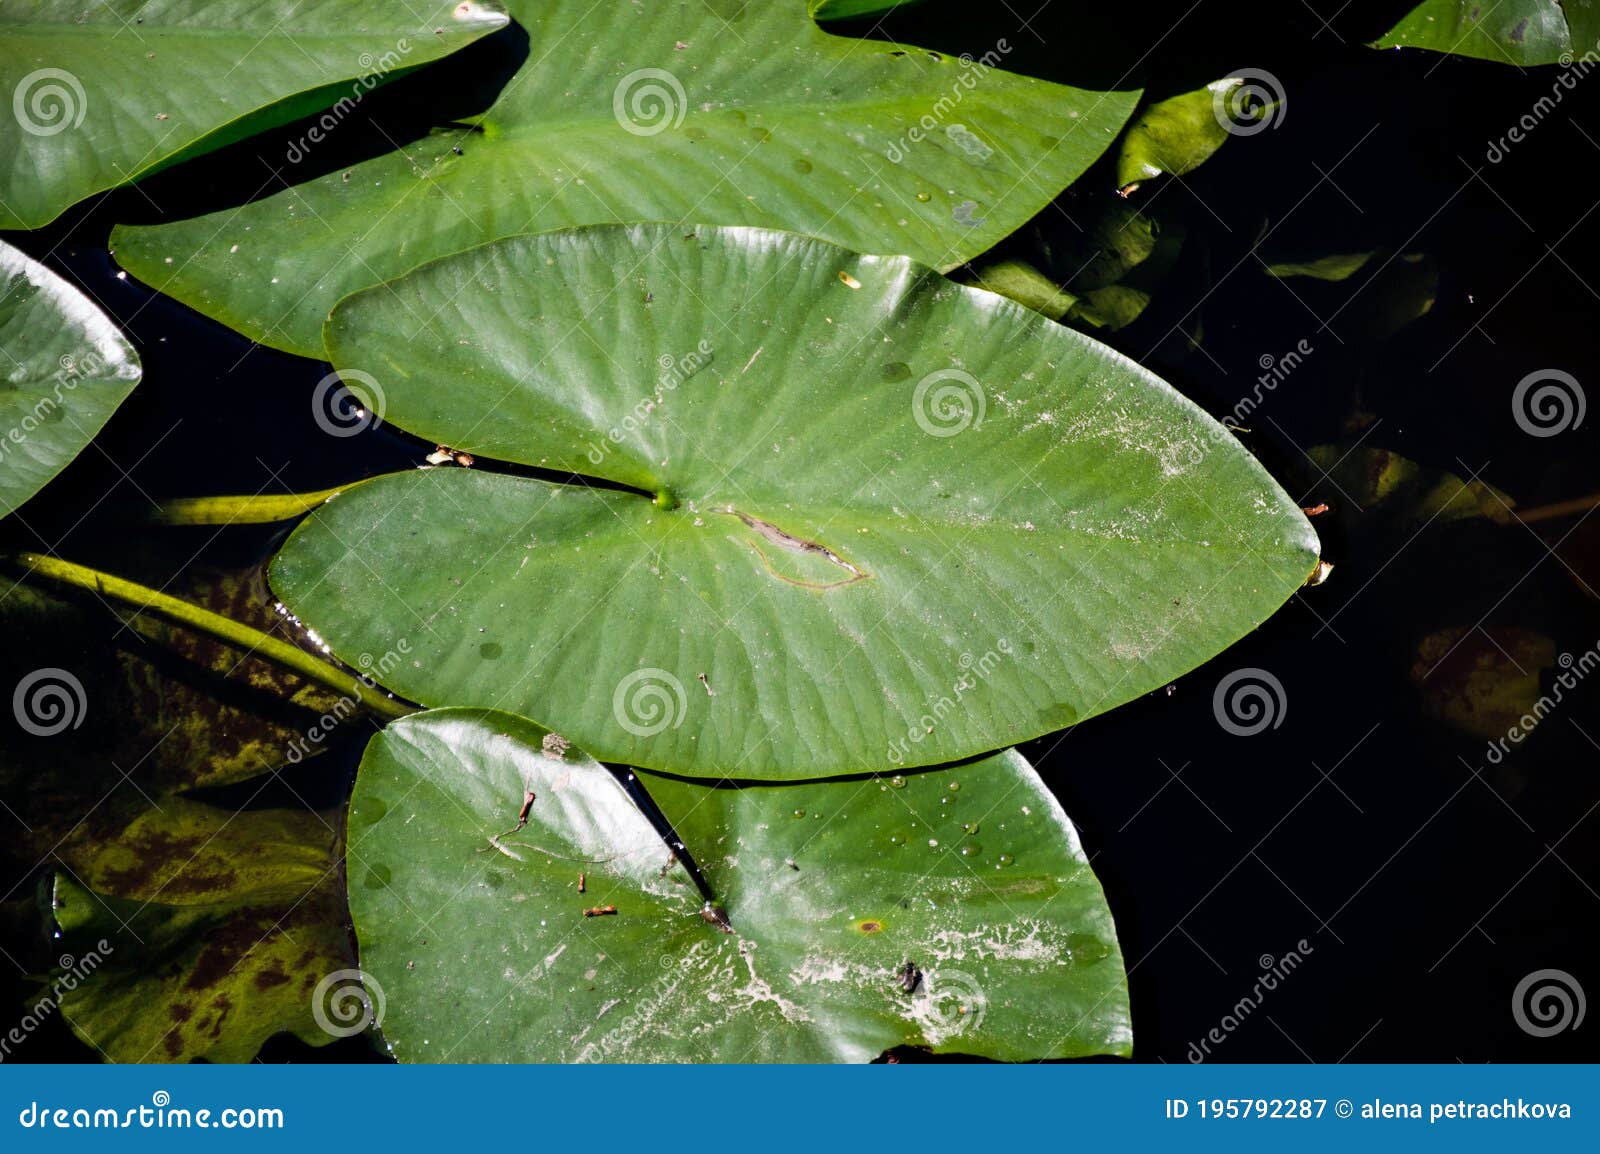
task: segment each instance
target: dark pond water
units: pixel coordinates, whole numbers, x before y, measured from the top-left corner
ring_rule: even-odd
[[[1600,995],[1600,742],[1599,686],[1583,683],[1496,765],[1488,740],[1551,685],[1562,654],[1577,659],[1600,643],[1600,520],[1581,512],[1532,521],[1415,516],[1406,497],[1374,493],[1400,454],[1425,472],[1485,481],[1528,510],[1600,492],[1596,415],[1555,436],[1532,436],[1513,418],[1513,390],[1532,372],[1557,369],[1600,389],[1600,282],[1593,174],[1600,159],[1600,79],[1591,77],[1496,164],[1485,151],[1552,89],[1553,73],[1362,48],[1404,4],[1350,4],[1326,27],[1339,5],[1280,4],[1275,13],[1207,1],[1158,17],[1067,2],[973,5],[950,0],[907,12],[874,34],[979,55],[1003,37],[1016,49],[1007,66],[1055,79],[1181,91],[1245,66],[1270,72],[1288,98],[1275,128],[1228,144],[1207,166],[1134,198],[1186,238],[1179,259],[1138,321],[1108,338],[1219,416],[1256,397],[1246,440],[1302,504],[1331,506],[1317,521],[1334,574],[1220,657],[1160,693],[1024,748],[1079,825],[1110,898],[1129,964],[1139,1059],[1184,1062],[1206,1038],[1214,1061],[1559,1060],[1597,1057],[1595,1025],[1538,1038],[1519,1027],[1511,999],[1526,974],[1557,968]],[[145,360],[146,381],[97,442],[7,533],[7,547],[34,547],[183,589],[195,574],[255,566],[277,543],[275,529],[153,529],[141,520],[152,505],[176,496],[309,490],[415,464],[425,448],[385,427],[337,442],[318,431],[308,398],[328,367],[259,348],[119,275],[105,245],[112,222],[184,214],[269,187],[281,145],[256,142],[163,175],[32,234],[6,237],[83,286],[125,327]],[[363,106],[394,136],[476,109],[528,48],[513,31]],[[317,758],[267,788],[231,786],[210,795],[217,805],[338,810],[365,734],[351,725]],[[19,831],[5,856],[4,949],[25,970],[54,954],[37,930],[33,882],[62,861]],[[1005,246],[1056,273],[1115,183],[1100,169]],[[1276,726],[1244,738],[1218,724],[1212,695],[1239,669],[1264,670],[1282,686]],[[89,641],[37,633],[7,653],[4,672],[89,659],[107,645],[102,630]],[[1264,265],[1368,250],[1378,254],[1348,282],[1274,279]],[[52,765],[49,779],[81,772],[110,792],[152,787],[144,768]],[[94,1059],[54,1020],[18,1058]],[[262,1057],[297,1061],[373,1057],[359,1040],[316,1051],[279,1039]],[[1294,974],[1241,1013],[1261,974],[1296,950]],[[1304,346],[1302,364],[1263,392],[1263,367]],[[370,146],[353,123],[326,164],[344,164]],[[1326,476],[1306,451],[1331,444],[1345,463]]]

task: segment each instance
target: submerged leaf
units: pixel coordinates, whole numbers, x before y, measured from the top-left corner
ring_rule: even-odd
[[[1227,100],[1229,93],[1243,85],[1243,77],[1226,77],[1197,90],[1179,94],[1151,104],[1138,113],[1125,132],[1117,158],[1117,183],[1124,195],[1133,192],[1141,182],[1162,175],[1183,175],[1200,166],[1228,139],[1232,122],[1218,104]]]
[[[1387,449],[1357,446],[1319,445],[1307,450],[1308,459],[1326,475],[1327,484],[1317,488],[1349,520],[1351,531],[1360,531],[1376,520],[1376,533],[1408,532],[1421,524],[1442,524],[1482,517],[1501,524],[1512,520],[1515,500],[1486,481],[1464,479],[1451,472],[1422,465]],[[1377,518],[1366,518],[1368,512],[1380,513]]]
[[[12,514],[41,489],[82,451],[138,383],[142,372],[137,354],[110,319],[73,286],[23,253],[0,241],[0,349],[5,357],[0,373],[0,517]]]
[[[78,1034],[114,1062],[249,1062],[270,1037],[286,1031],[315,1046],[338,1037],[319,1022],[314,996],[327,976],[347,972],[351,962],[335,872],[326,860],[314,871],[295,871],[292,889],[281,892],[289,875],[236,877],[225,897],[198,905],[161,900],[130,900],[89,891],[66,874],[58,875],[55,888],[56,917],[65,954],[80,964],[92,954],[95,969],[63,998],[60,1009]]]
[[[865,1061],[898,1044],[1012,1060],[1130,1052],[1127,985],[1111,915],[1070,822],[1026,761],[1013,750],[966,766],[899,777],[720,789],[646,774],[641,779],[705,875],[718,904],[709,907],[652,825],[608,771],[577,751],[544,752],[545,730],[512,715],[443,709],[401,720],[373,741],[363,762],[351,808],[348,871],[362,967],[387,994],[384,1036],[401,1061]],[[528,792],[535,794],[525,829],[507,832]]]
[[[991,294],[958,286],[902,257],[862,256],[788,233],[639,226],[518,238],[441,262],[340,306],[328,328],[334,362],[373,375],[393,424],[476,455],[479,468],[417,471],[376,479],[328,503],[295,532],[270,569],[277,594],[347,661],[407,641],[409,658],[383,679],[390,689],[423,704],[505,708],[544,720],[602,759],[699,775],[786,778],[949,761],[1068,726],[1167,683],[1251,630],[1306,580],[1317,560],[1317,540],[1296,506],[1225,429],[1154,376],[1106,347]],[[483,471],[490,458],[595,476],[657,495],[555,483]],[[450,340],[414,325],[437,315]],[[604,316],[604,339],[581,332]]]
[[[977,271],[972,281],[975,286],[1011,299],[1056,321],[1062,321],[1077,303],[1077,298],[1063,289],[1026,262],[1015,260],[1007,260],[984,266]]]
[[[1556,647],[1548,637],[1524,628],[1491,625],[1451,627],[1425,636],[1417,646],[1410,674],[1427,714],[1483,741],[1521,743],[1546,716],[1550,702],[1540,705],[1543,675],[1556,667]],[[1563,657],[1563,668],[1571,664],[1571,657]]]
[[[52,0],[0,0],[0,90],[12,96],[13,116],[0,117],[0,154],[8,158],[0,177],[0,229],[41,227],[79,200],[139,178],[180,156],[192,156],[311,111],[357,100],[385,74],[437,59],[506,24],[506,15],[482,0],[431,2],[418,8],[369,0],[104,0],[90,4]],[[269,107],[302,92],[306,100]]]
[[[1345,280],[1367,265],[1376,253],[1369,251],[1345,254],[1338,254],[1300,261],[1282,261],[1265,265],[1264,270],[1270,275],[1280,278],[1305,277],[1324,281],[1337,282]]]
[[[826,34],[813,23],[800,0],[726,0],[645,6],[574,0],[508,0],[535,45],[561,45],[559,52],[537,49],[475,124],[423,137],[378,158],[296,185],[252,205],[156,227],[121,227],[112,238],[119,262],[149,284],[263,343],[321,357],[321,325],[338,299],[442,256],[516,233],[642,220],[697,221],[791,229],[866,251],[904,252],[936,267],[953,268],[991,247],[1042,208],[1103,153],[1135,105],[1138,93],[1085,91],[1005,73],[998,52],[978,60]]]

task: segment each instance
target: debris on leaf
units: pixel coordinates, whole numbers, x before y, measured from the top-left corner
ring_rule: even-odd
[[[702,908],[700,912],[701,918],[710,924],[715,926],[725,933],[732,933],[733,929],[724,911],[708,901]]]

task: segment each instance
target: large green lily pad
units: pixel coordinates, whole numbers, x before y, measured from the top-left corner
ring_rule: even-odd
[[[1158,687],[1212,656],[1273,612],[1313,571],[1318,543],[1302,514],[1233,436],[1160,380],[1108,348],[989,293],[958,286],[902,257],[863,256],[787,233],[640,225],[518,238],[447,260],[342,305],[328,326],[331,355],[366,402],[409,432],[477,454],[636,486],[642,493],[451,468],[380,477],[331,501],[297,530],[270,568],[273,588],[347,662],[407,640],[409,659],[384,678],[392,691],[425,704],[503,708],[545,721],[602,759],[702,776],[798,777],[955,760],[1070,725]]]
[[[12,99],[12,115],[0,118],[0,229],[40,227],[84,197],[122,185],[181,157],[194,156],[268,126],[335,105],[338,119],[383,76],[439,58],[508,23],[505,14],[482,0],[397,4],[368,0],[0,0],[0,89]],[[302,92],[305,99],[277,103]]]
[[[1108,147],[1137,102],[1138,93],[1085,91],[1009,74],[984,62],[825,34],[799,0],[674,0],[646,5],[569,0],[509,0],[507,7],[532,38],[531,56],[476,125],[439,130],[388,154],[289,188],[251,205],[166,225],[118,228],[112,241],[119,261],[143,281],[265,344],[320,357],[322,323],[337,300],[441,256],[509,235],[616,222],[697,220],[792,229],[866,251],[902,252],[947,269],[986,250],[1044,207]]]
[[[1410,11],[1376,43],[1377,47],[1414,47],[1522,66],[1569,62],[1574,56],[1595,50],[1600,41],[1600,0],[1425,0]]]
[[[404,1061],[863,1061],[902,1043],[1009,1060],[1129,1052],[1131,1043],[1125,975],[1110,913],[1070,822],[1023,758],[1013,751],[957,768],[885,778],[719,789],[644,773],[642,781],[700,866],[727,922],[721,927],[666,845],[611,774],[575,749],[548,751],[546,731],[515,716],[443,709],[397,721],[368,747],[352,801],[347,865],[362,968],[385,995],[384,1036]],[[535,794],[525,827],[510,833],[529,790]]]
[[[79,454],[138,383],[142,372],[137,354],[109,318],[71,284],[21,252],[0,241],[0,409],[0,517],[14,513]]]

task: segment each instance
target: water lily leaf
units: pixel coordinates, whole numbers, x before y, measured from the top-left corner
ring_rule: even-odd
[[[1054,256],[1053,265],[1059,270],[1070,269],[1065,288],[1078,298],[1066,319],[1070,322],[1098,329],[1120,329],[1135,320],[1150,303],[1153,293],[1177,263],[1187,234],[1181,223],[1162,220],[1115,195],[1088,199],[1084,207],[1093,214]]]
[[[72,820],[121,780],[117,766],[136,772],[131,781],[151,796],[235,784],[316,755],[345,723],[354,732],[371,723],[349,700],[219,641],[147,616],[114,614],[93,598],[65,600],[29,584],[18,584],[0,602],[0,687],[8,693],[39,669],[47,652],[55,676],[37,681],[8,717],[0,762],[0,791],[43,839],[35,858],[65,833],[52,820],[52,808]],[[172,594],[289,640],[298,635],[267,600],[259,572],[196,568],[168,585]],[[56,695],[63,712],[50,714],[50,687],[66,691]]]
[[[1078,298],[1065,291],[1028,263],[1018,260],[1006,260],[987,265],[978,270],[971,282],[978,287],[1009,298],[1056,321],[1061,321],[1078,302]]]
[[[427,4],[424,11],[372,0],[108,0],[92,4],[47,0],[0,0],[0,89],[12,96],[13,116],[0,118],[0,154],[8,158],[0,179],[0,229],[42,227],[79,199],[128,183],[178,157],[193,155],[315,109],[360,99],[380,75],[441,57],[506,24],[507,16],[482,0]],[[307,103],[269,108],[288,97],[320,89]]]
[[[1384,448],[1319,444],[1306,451],[1308,457],[1326,476],[1328,483],[1317,490],[1331,501],[1354,533],[1375,520],[1380,532],[1403,532],[1428,523],[1446,524],[1483,517],[1500,524],[1511,522],[1516,500],[1486,481],[1464,479],[1447,470],[1425,466]],[[1380,513],[1377,518],[1366,517],[1366,513]]]
[[[56,920],[74,981],[60,1008],[79,1036],[113,1061],[249,1061],[271,1035],[287,1030],[316,1046],[336,1036],[317,1027],[310,994],[325,975],[349,967],[352,960],[334,856],[338,815],[307,810],[260,809],[235,811],[176,796],[150,797],[130,787],[102,802],[126,824],[117,830],[108,818],[96,821],[97,837],[64,839],[49,858],[58,868],[55,886]]]
[[[336,873],[325,860],[318,871],[261,870],[259,852],[257,875],[236,877],[225,898],[201,904],[133,900],[92,892],[63,872],[55,884],[56,917],[64,955],[80,966],[92,954],[96,966],[62,998],[60,1009],[78,1035],[115,1062],[247,1062],[275,1034],[289,1032],[311,1045],[323,1045],[338,1037],[317,1019],[330,1009],[315,998],[325,978],[351,970],[351,958]]]
[[[862,256],[788,233],[647,225],[520,237],[440,262],[342,305],[328,325],[330,354],[370,405],[381,386],[391,423],[478,456],[583,474],[643,490],[638,493],[452,468],[383,476],[331,501],[295,531],[269,571],[277,594],[347,661],[407,641],[409,658],[384,679],[391,689],[418,703],[505,708],[544,720],[602,759],[702,776],[807,777],[899,764],[938,764],[1073,724],[1169,682],[1256,626],[1306,580],[1317,560],[1317,540],[1298,508],[1230,434],[1168,385],[1113,351],[990,293],[958,286],[903,257]]]
[[[1336,282],[1344,281],[1367,265],[1377,253],[1369,251],[1344,254],[1337,254],[1300,261],[1283,261],[1264,265],[1264,271],[1275,277],[1282,278],[1305,277],[1323,281]]]
[[[142,280],[263,343],[320,358],[322,323],[337,300],[438,257],[512,234],[618,222],[696,220],[792,229],[866,251],[904,252],[936,267],[953,268],[989,248],[1044,207],[1107,148],[1136,103],[1138,93],[1085,91],[1009,74],[980,61],[825,34],[798,0],[597,6],[591,0],[509,0],[507,6],[537,45],[561,44],[560,52],[536,51],[476,124],[431,134],[381,157],[294,186],[249,206],[166,225],[118,228],[112,241],[119,261]]]
[[[0,845],[0,892],[16,895],[44,867],[57,873],[70,903],[62,912],[63,948],[81,963],[58,977],[74,991],[62,1004],[78,1035],[117,1061],[248,1060],[270,1034],[291,1029],[313,1045],[331,1040],[310,1015],[305,985],[351,963],[335,855],[337,814],[263,806],[261,786],[244,786],[229,805],[202,802],[182,792],[240,782],[320,751],[333,727],[352,719],[350,705],[236,651],[146,618],[123,624],[94,598],[66,601],[21,583],[0,600],[0,682],[14,703],[0,747],[0,804],[13,832]],[[196,571],[171,582],[171,592],[266,628],[285,623],[261,597],[261,582],[218,571]],[[87,974],[80,965],[92,949],[105,964]]]
[[[1540,706],[1543,675],[1556,667],[1556,645],[1544,635],[1517,626],[1456,626],[1429,634],[1418,643],[1409,677],[1421,696],[1424,712],[1474,737],[1488,742],[1503,741],[1510,734],[1512,743],[1520,743],[1545,717],[1550,703]]]
[[[83,450],[139,381],[142,372],[137,354],[109,318],[67,281],[12,247],[0,241],[0,348],[6,356],[0,371],[0,517],[14,513]]]
[[[1376,43],[1375,47],[1413,47],[1521,66],[1552,64],[1593,49],[1600,40],[1600,4],[1593,0],[1501,0],[1497,3],[1485,3],[1481,0],[1427,0],[1411,10]]]
[[[1219,101],[1226,101],[1228,93],[1245,83],[1241,76],[1225,77],[1194,91],[1179,94],[1146,106],[1131,122],[1122,139],[1117,158],[1117,183],[1124,196],[1134,191],[1143,181],[1166,174],[1182,175],[1200,166],[1228,139],[1232,122],[1217,110]]]
[[[1015,750],[957,768],[876,779],[721,789],[647,774],[641,779],[706,876],[721,915],[710,911],[657,832],[609,772],[575,750],[546,752],[546,730],[515,716],[454,708],[402,719],[373,741],[361,766],[350,815],[351,899],[363,968],[387,994],[383,1036],[403,1061],[862,1061],[904,1044],[1011,1060],[1130,1052],[1126,979],[1110,913],[1070,822],[1026,761]],[[527,827],[509,833],[529,790]]]

